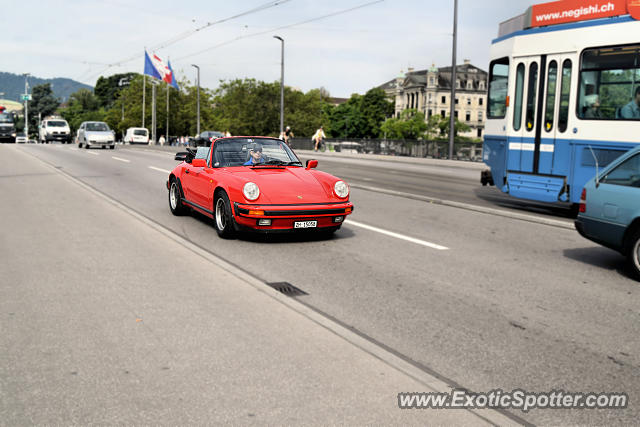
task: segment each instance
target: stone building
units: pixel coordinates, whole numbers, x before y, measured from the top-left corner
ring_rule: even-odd
[[[396,78],[385,83],[379,87],[384,89],[390,99],[395,101],[395,115],[397,116],[406,109],[415,109],[424,113],[426,120],[436,113],[442,117],[448,116],[450,112],[451,84],[451,66],[438,68],[433,66],[427,70],[414,71],[411,67],[406,74],[402,73]],[[487,72],[472,65],[466,59],[463,65],[458,65],[456,69],[456,87],[455,116],[462,122],[468,125],[472,130],[461,135],[480,139],[483,135],[487,96]]]

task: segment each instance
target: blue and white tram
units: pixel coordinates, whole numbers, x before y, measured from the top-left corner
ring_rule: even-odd
[[[490,167],[494,184],[504,192],[518,198],[547,202],[579,203],[582,187],[601,168],[640,142],[640,23],[627,14],[591,20],[528,28],[526,23],[531,17],[524,15],[516,18],[523,24],[505,33],[502,28],[514,26],[514,21],[503,23],[499,36],[492,43],[490,54],[488,103],[482,160]]]

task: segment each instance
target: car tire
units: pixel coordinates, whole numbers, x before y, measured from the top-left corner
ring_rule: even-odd
[[[225,191],[218,191],[214,200],[214,225],[218,235],[222,238],[228,239],[235,236],[235,226],[229,199]]]
[[[636,227],[633,231],[629,236],[627,242],[627,259],[628,265],[633,275],[636,280],[640,280],[640,227]]]
[[[115,149],[115,145],[111,145],[110,148],[111,150]]]
[[[181,198],[181,193],[180,188],[176,179],[172,178],[170,182],[169,195],[169,206],[171,211],[173,215],[178,216],[184,215],[187,209],[183,204]]]

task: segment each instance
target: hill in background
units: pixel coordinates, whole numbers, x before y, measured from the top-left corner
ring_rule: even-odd
[[[61,102],[65,102],[71,94],[82,88],[93,90],[93,87],[67,78],[42,79],[37,77],[29,76],[28,80],[30,88],[45,83],[50,83],[55,96],[60,98]],[[20,95],[24,93],[25,81],[24,76],[5,72],[0,72],[0,93],[4,93],[0,98],[20,102]]]

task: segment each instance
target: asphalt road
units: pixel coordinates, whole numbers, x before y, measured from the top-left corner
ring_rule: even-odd
[[[636,337],[640,316],[640,285],[628,277],[622,256],[585,240],[572,230],[364,190],[358,187],[373,186],[442,198],[547,217],[555,212],[546,207],[524,208],[521,203],[506,202],[494,188],[480,187],[477,172],[461,168],[407,165],[372,161],[321,159],[318,167],[356,184],[351,192],[356,211],[332,239],[288,236],[269,238],[244,237],[228,241],[219,239],[209,221],[201,216],[173,217],[167,207],[166,172],[176,166],[171,153],[121,145],[115,150],[83,150],[61,145],[30,145],[16,147],[54,166],[266,282],[289,282],[309,294],[297,298],[303,303],[413,361],[418,366],[454,384],[477,391],[524,389],[530,391],[627,392],[631,400],[626,410],[534,410],[518,416],[534,424],[635,424],[640,417],[640,340]],[[144,256],[139,257],[140,269],[150,268]],[[563,210],[553,218],[570,222]],[[447,250],[437,250],[427,244],[443,245]]]

